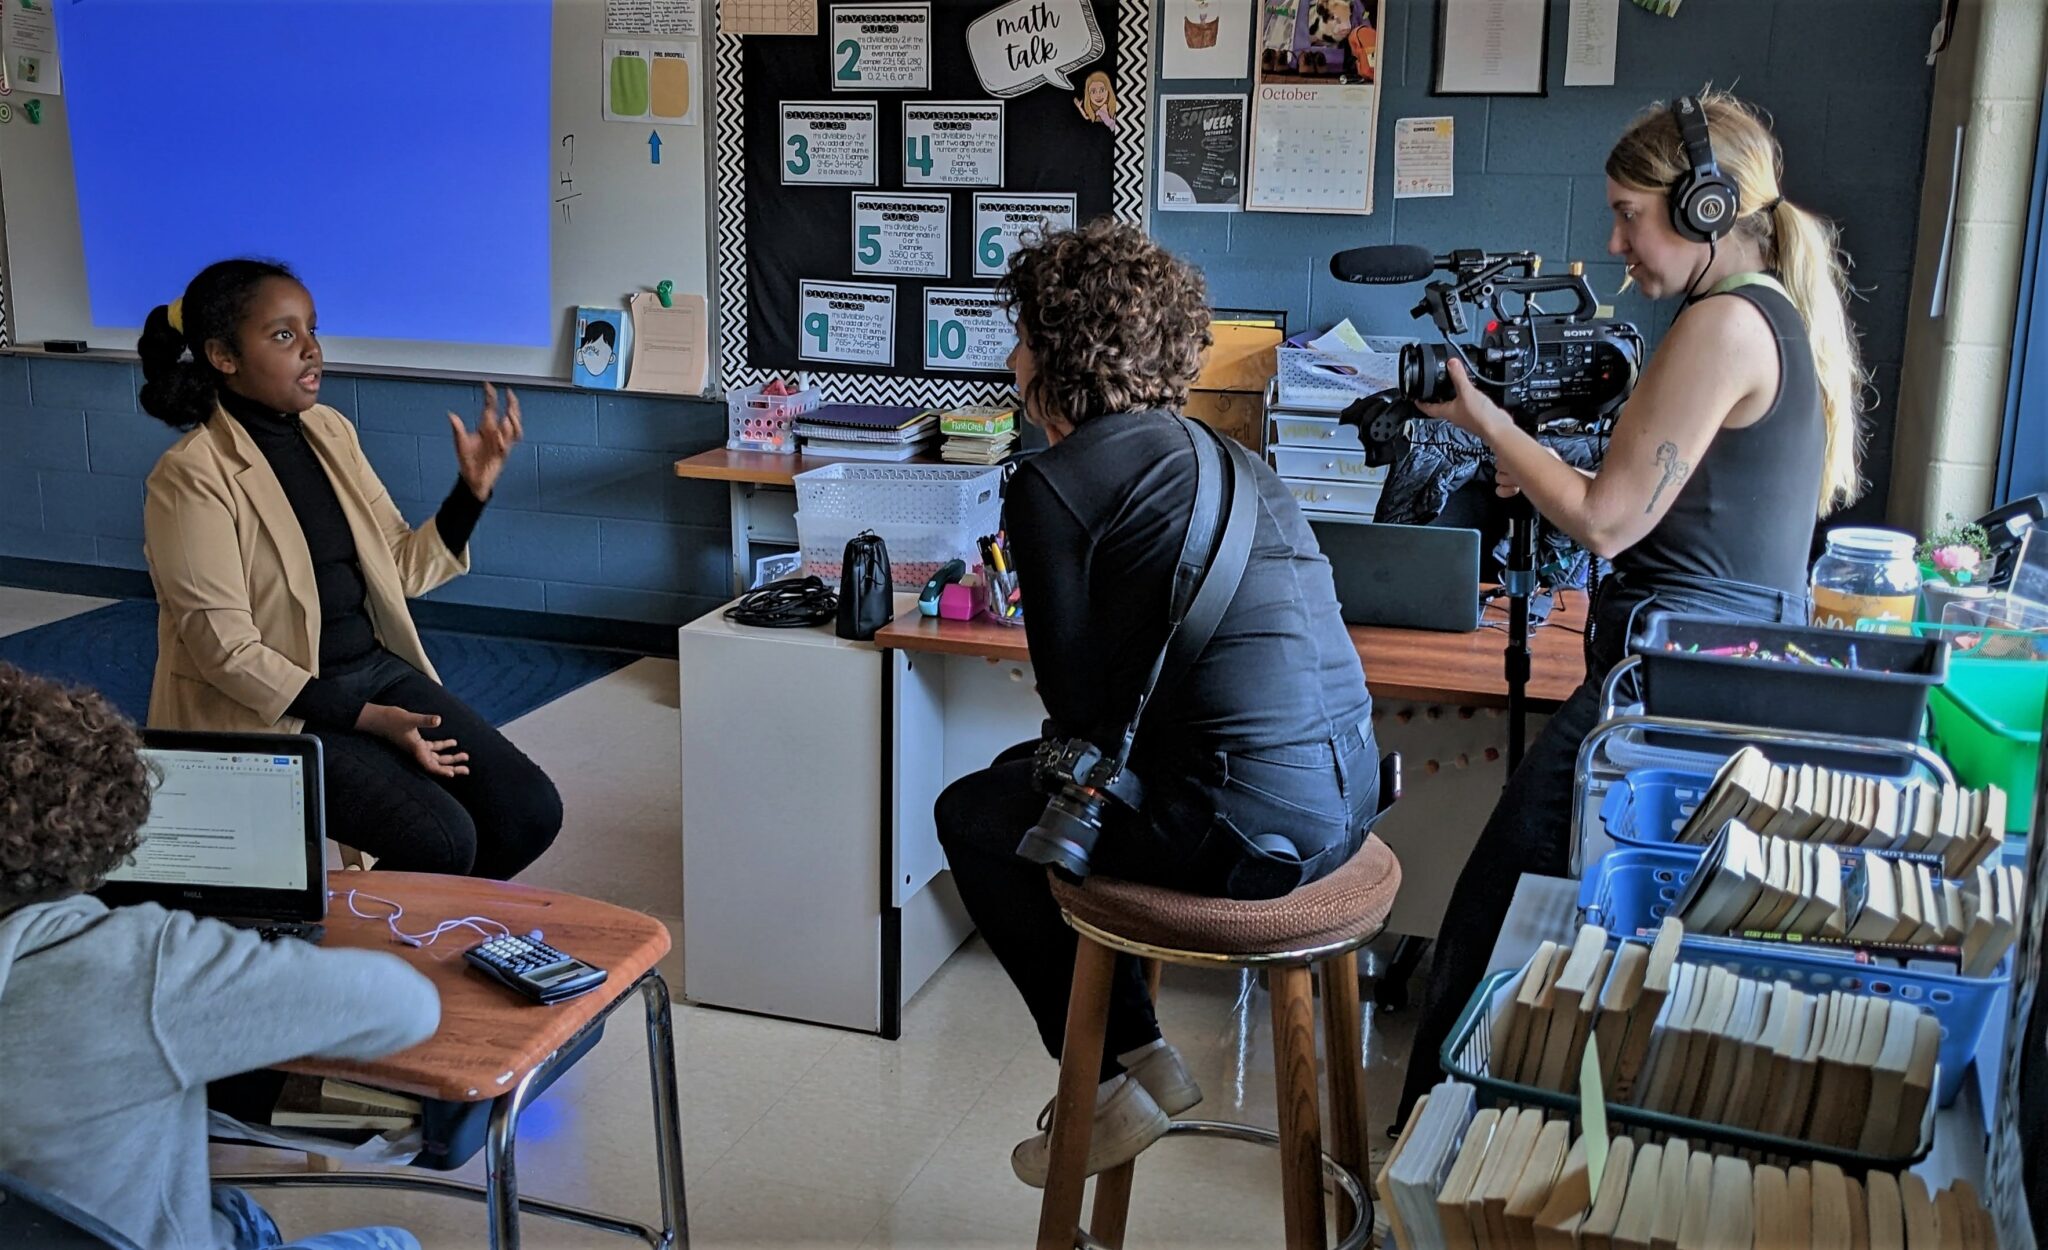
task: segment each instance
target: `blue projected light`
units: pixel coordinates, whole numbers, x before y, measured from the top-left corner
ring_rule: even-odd
[[[299,273],[316,299],[322,333],[339,336],[546,347],[553,338],[548,191],[552,13],[549,0],[467,0],[463,3],[321,0],[279,4],[232,0],[66,0],[57,11],[92,320],[98,326],[139,326],[150,308],[179,296],[192,275],[211,261],[246,254],[282,260]]]

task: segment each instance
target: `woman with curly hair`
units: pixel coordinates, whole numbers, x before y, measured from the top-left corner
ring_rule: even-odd
[[[1000,288],[1017,322],[1018,344],[1010,359],[1028,420],[1043,430],[1051,447],[1019,468],[1007,489],[1008,532],[1027,606],[1025,624],[1050,738],[1083,737],[1112,749],[1165,642],[1168,599],[1196,497],[1196,437],[1213,437],[1175,419],[1212,337],[1201,277],[1131,226],[1103,220],[1021,250]],[[1146,790],[1143,814],[1112,807],[1091,866],[1108,876],[1232,899],[1275,898],[1338,869],[1359,849],[1378,798],[1377,756],[1362,665],[1341,620],[1329,567],[1287,487],[1263,464],[1256,466],[1256,529],[1244,575],[1210,641],[1174,687],[1158,689],[1136,733],[1130,764]],[[1044,808],[1027,743],[945,790],[936,807],[937,829],[966,908],[1031,1010],[1049,1054],[1059,1057],[1077,940],[1061,919],[1042,866],[1017,855],[1019,841]],[[1140,966],[1120,956],[1110,1006],[1088,1173],[1120,1165],[1144,1149],[1202,1096],[1177,1051],[1163,1040]],[[1042,1131],[1012,1152],[1013,1170],[1030,1185],[1045,1184],[1050,1135]]]
[[[266,942],[254,933],[152,904],[110,909],[89,894],[140,845],[155,782],[135,728],[95,692],[64,687],[0,663],[0,1073],[0,1168],[150,1250],[271,1250],[285,1247],[273,1220],[241,1189],[208,1186],[206,1083],[309,1056],[369,1060],[415,1044],[436,1031],[440,1002],[432,983],[396,956],[369,951],[327,950],[299,941]],[[418,1250],[419,1242],[403,1230],[379,1227],[331,1233],[292,1243],[286,1250]]]

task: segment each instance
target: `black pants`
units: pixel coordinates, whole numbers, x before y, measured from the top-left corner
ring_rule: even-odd
[[[467,776],[432,777],[389,741],[354,729],[307,728],[322,741],[328,835],[339,842],[377,856],[379,868],[508,879],[536,860],[553,842],[564,818],[559,793],[545,773],[497,730],[446,689],[394,655],[381,651],[364,661],[326,674],[356,697],[442,718],[438,728],[424,732],[429,739],[451,738],[469,755]]]
[[[1146,813],[1111,820],[1097,845],[1090,867],[1105,876],[1223,897],[1272,898],[1336,870],[1358,850],[1378,803],[1378,759],[1369,721],[1324,741],[1187,760],[1181,770],[1134,768],[1149,787]],[[1006,750],[990,768],[958,780],[941,795],[935,810],[938,832],[964,904],[989,946],[1024,998],[1050,1056],[1061,1057],[1077,940],[1054,903],[1044,867],[1017,856],[1018,842],[1044,810],[1045,797],[1033,784],[1033,743]],[[1105,1080],[1122,1071],[1116,1056],[1161,1037],[1139,961],[1117,957],[1100,1076]],[[1267,832],[1285,835],[1301,856],[1298,864],[1255,847],[1250,839]]]
[[[1585,649],[1586,679],[1550,718],[1511,777],[1457,881],[1438,933],[1426,993],[1426,1008],[1413,1044],[1395,1124],[1404,1122],[1412,1104],[1442,1078],[1439,1053],[1464,1006],[1487,973],[1493,945],[1504,924],[1521,874],[1564,877],[1569,871],[1570,818],[1578,749],[1599,721],[1602,687],[1609,672],[1626,653],[1627,639],[1639,615],[1652,609],[1804,625],[1808,611],[1806,599],[1766,588],[1715,579],[1681,579],[1652,588],[1630,587],[1617,576],[1604,581],[1590,619]]]

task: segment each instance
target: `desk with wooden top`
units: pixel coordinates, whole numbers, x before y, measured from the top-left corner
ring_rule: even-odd
[[[290,1073],[338,1078],[427,1100],[493,1103],[486,1142],[487,1180],[483,1187],[408,1170],[353,1173],[270,1173],[216,1177],[216,1182],[255,1187],[386,1187],[449,1194],[487,1202],[492,1250],[518,1250],[522,1210],[641,1240],[656,1248],[688,1245],[681,1141],[669,992],[655,966],[671,947],[667,926],[652,917],[595,900],[511,883],[431,874],[372,871],[335,874],[330,881],[338,896],[330,907],[321,946],[374,950],[397,955],[432,980],[441,999],[441,1021],[432,1038],[377,1061],[309,1059],[282,1065]],[[637,995],[646,1007],[656,1160],[664,1227],[658,1230],[639,1223],[518,1195],[514,1150],[519,1118],[529,1098],[605,1019]],[[523,998],[466,964],[463,953],[483,936],[457,929],[430,946],[409,947],[396,942],[384,918],[389,908],[362,895],[402,905],[408,932],[424,931],[441,920],[477,915],[500,922],[517,935],[540,929],[547,944],[608,972],[600,988],[546,1008]],[[358,909],[347,904],[349,890],[358,891]]]
[[[712,612],[679,631],[685,927],[683,992],[690,1001],[898,1036],[904,1005],[971,932],[937,841],[933,804],[947,785],[988,765],[1004,749],[1039,737],[1043,714],[1023,629],[994,624],[938,621],[918,616],[913,595],[898,595],[896,618],[869,643],[838,640],[829,628],[749,629]],[[1380,747],[1403,753],[1407,793],[1377,830],[1403,860],[1404,886],[1388,926],[1397,933],[1434,936],[1455,880],[1505,780],[1505,631],[1493,627],[1463,635],[1356,626],[1350,631],[1368,674]],[[1584,602],[1577,595],[1533,636],[1532,709],[1552,710],[1580,681]]]

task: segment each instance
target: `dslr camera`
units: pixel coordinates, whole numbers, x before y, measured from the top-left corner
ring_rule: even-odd
[[[1049,798],[1043,813],[1023,837],[1017,852],[1029,861],[1044,864],[1076,882],[1088,875],[1091,856],[1103,830],[1103,821],[1112,804],[1137,812],[1143,805],[1143,787],[1134,773],[1117,765],[1115,757],[1088,740],[1077,738],[1043,740],[1034,754],[1034,783]]]
[[[1494,254],[1467,248],[1430,260],[1435,268],[1449,270],[1452,279],[1429,282],[1412,315],[1434,322],[1444,342],[1404,344],[1399,361],[1398,387],[1352,403],[1342,420],[1360,428],[1370,464],[1389,464],[1401,458],[1410,401],[1443,402],[1455,397],[1448,364],[1456,355],[1476,385],[1530,432],[1591,432],[1610,419],[1635,387],[1645,353],[1643,337],[1633,324],[1599,316],[1600,305],[1577,264],[1566,275],[1540,276],[1541,258],[1530,252]],[[1487,315],[1475,344],[1457,342],[1473,329],[1466,305]],[[1540,302],[1547,294],[1573,297],[1570,309],[1548,310]]]

